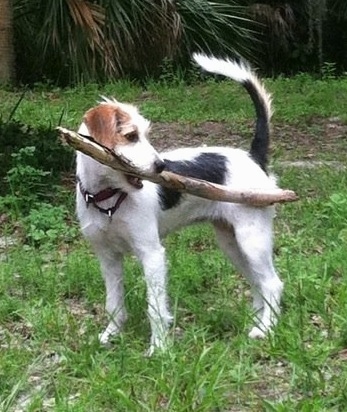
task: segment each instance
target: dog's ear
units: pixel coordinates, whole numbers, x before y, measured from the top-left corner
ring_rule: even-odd
[[[91,136],[98,142],[112,150],[116,145],[130,144],[128,143],[135,140],[135,133],[137,136],[137,128],[132,124],[130,115],[114,105],[102,104],[87,111],[84,117],[84,122],[88,129]]]
[[[129,117],[128,115],[124,116],[124,112],[120,111],[121,110],[116,110],[115,113],[116,123],[116,127],[117,133],[118,133],[125,137],[128,143],[134,143],[139,140],[138,139],[138,130],[136,126],[130,121],[129,122]]]

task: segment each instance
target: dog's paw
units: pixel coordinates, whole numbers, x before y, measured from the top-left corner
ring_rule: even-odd
[[[172,342],[167,335],[166,333],[165,336],[160,337],[156,336],[152,336],[149,348],[146,350],[145,355],[146,357],[150,357],[154,355],[156,353],[163,353],[167,352],[172,343]]]
[[[99,341],[101,345],[108,346],[110,345],[110,341],[111,339],[119,334],[121,330],[118,326],[111,322],[108,325],[104,331],[98,335]]]
[[[253,327],[249,334],[248,333],[249,338],[256,339],[262,339],[266,337],[266,332],[257,327]]]
[[[144,353],[144,356],[147,357],[152,357],[155,352],[157,348],[155,346],[151,345],[150,346]]]
[[[99,333],[98,338],[99,342],[102,346],[109,347],[110,345],[110,336],[111,336],[107,331],[103,331],[105,332]]]
[[[154,345],[151,344],[149,348],[145,351],[144,356],[147,357],[152,357],[153,355],[160,354],[165,354],[165,357],[167,353],[169,348],[167,344],[158,346]]]
[[[104,346],[109,347],[111,346],[111,339],[119,334],[119,330],[117,329],[113,329],[107,328],[104,332],[100,333],[99,333],[98,337],[100,344]]]

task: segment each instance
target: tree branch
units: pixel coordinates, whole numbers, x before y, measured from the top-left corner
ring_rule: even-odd
[[[254,206],[267,206],[276,203],[292,202],[298,200],[298,196],[293,191],[280,189],[266,190],[249,189],[241,190],[232,190],[225,186],[208,182],[203,180],[192,178],[182,176],[168,171],[164,171],[159,174],[151,173],[153,174],[145,173],[137,168],[127,159],[116,154],[107,148],[101,145],[89,137],[80,135],[79,134],[59,126],[57,129],[60,134],[62,141],[75,149],[91,157],[104,165],[136,177],[150,181],[168,188],[200,197],[212,200],[248,204]]]

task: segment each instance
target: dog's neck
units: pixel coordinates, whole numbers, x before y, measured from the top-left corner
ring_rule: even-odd
[[[101,164],[90,157],[80,152],[77,152],[76,165],[76,172],[79,179],[82,183],[85,190],[91,193],[97,193],[108,188],[117,188],[121,190],[127,186],[126,180],[123,174]]]

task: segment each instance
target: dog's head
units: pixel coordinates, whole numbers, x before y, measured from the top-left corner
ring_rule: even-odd
[[[87,111],[84,116],[83,122],[80,126],[78,132],[91,137],[97,142],[118,154],[124,157],[137,168],[146,173],[159,173],[164,169],[165,164],[158,153],[146,138],[150,128],[150,122],[141,115],[135,106],[104,98],[104,100],[97,106]],[[136,178],[131,184],[136,185]]]

